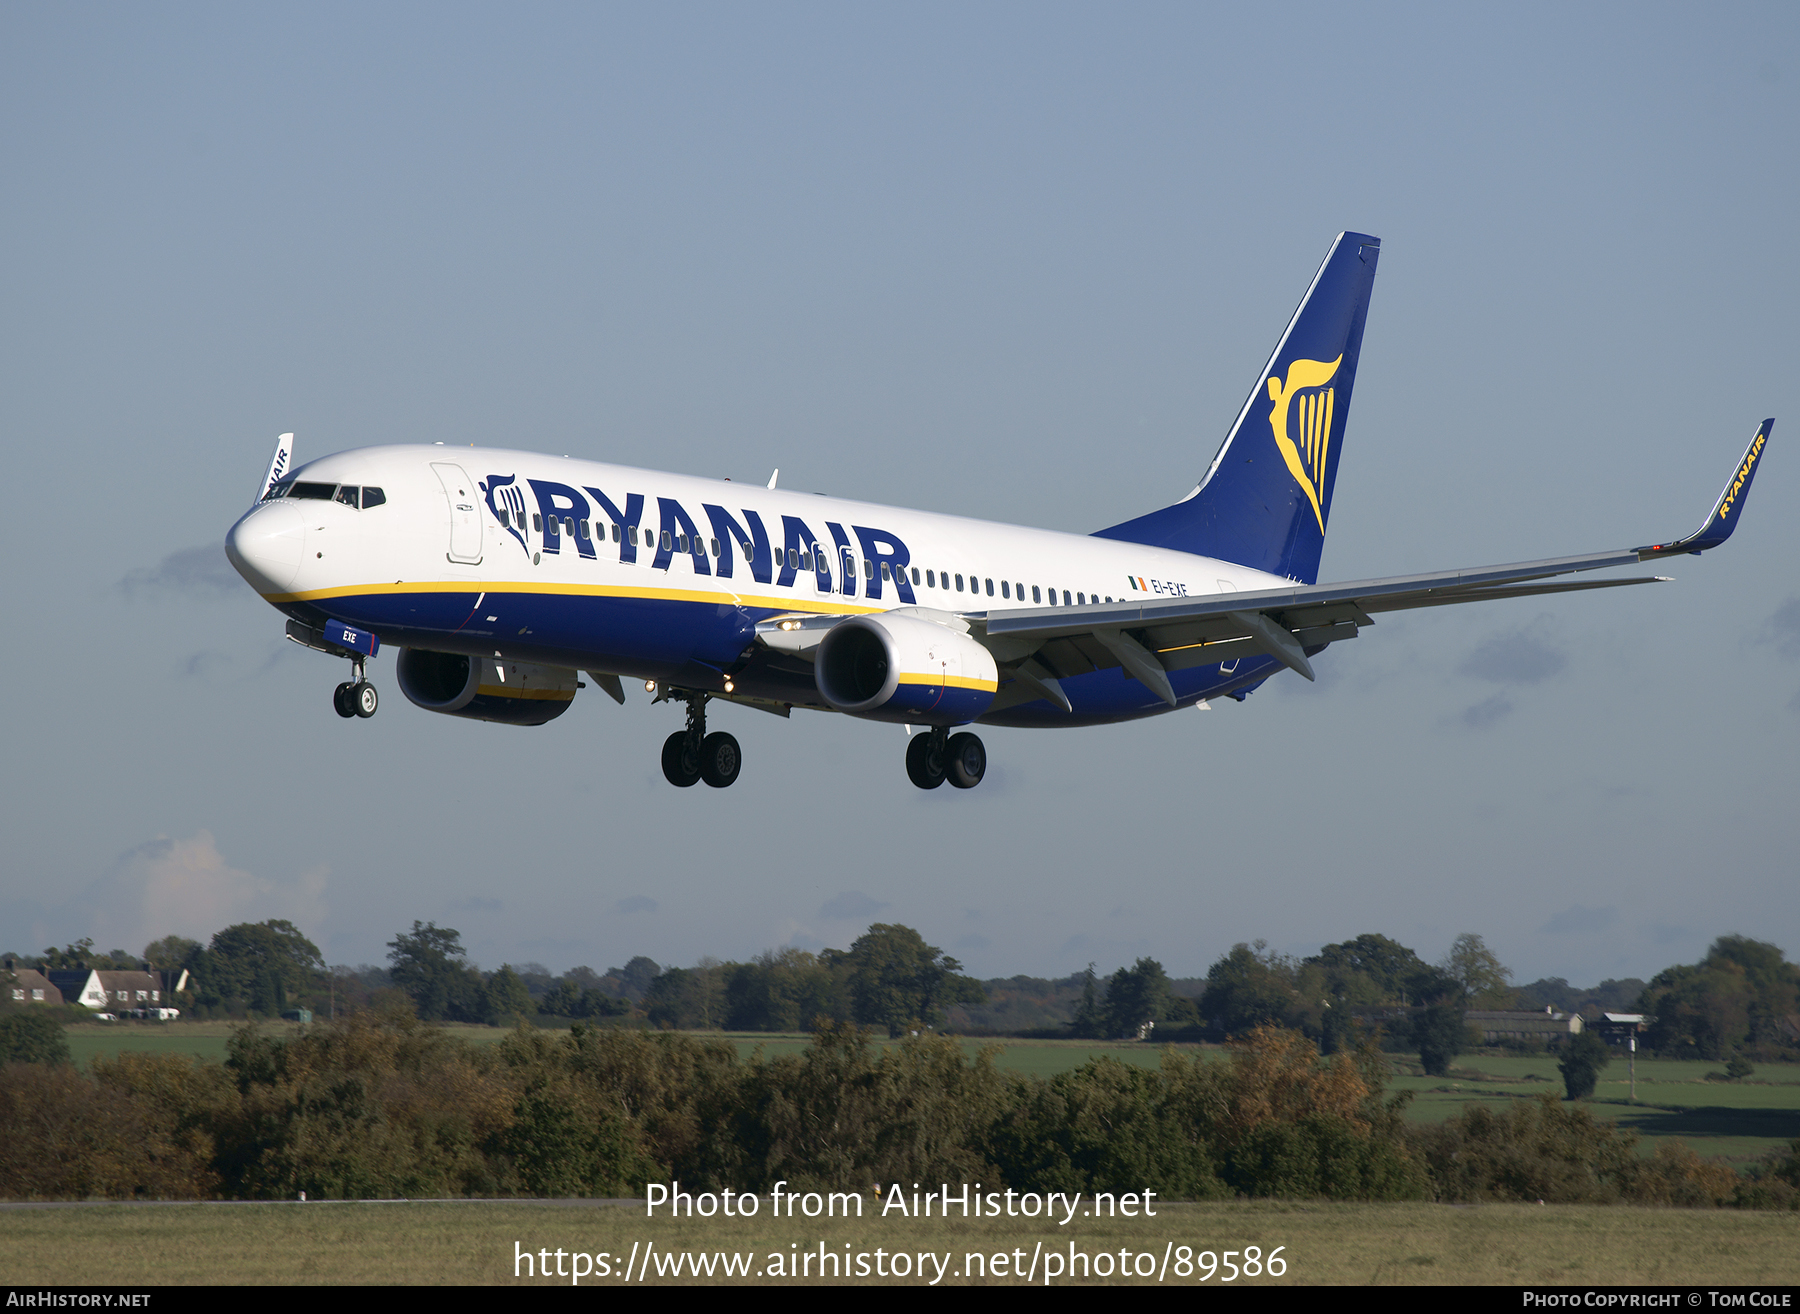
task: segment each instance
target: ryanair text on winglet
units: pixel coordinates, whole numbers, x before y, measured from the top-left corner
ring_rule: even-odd
[[[1722,520],[1727,519],[1734,504],[1736,497],[1748,480],[1752,469],[1758,459],[1766,441],[1766,434],[1759,433],[1751,447],[1720,504],[1718,518]]]

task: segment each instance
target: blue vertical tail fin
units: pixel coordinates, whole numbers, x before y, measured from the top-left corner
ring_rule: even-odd
[[[1378,238],[1346,231],[1336,239],[1215,458],[1195,490],[1178,503],[1097,532],[1095,536],[1197,553],[1310,583],[1316,583],[1379,248]]]

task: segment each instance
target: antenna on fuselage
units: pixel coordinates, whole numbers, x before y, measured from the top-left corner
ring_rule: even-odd
[[[773,472],[767,485],[768,489],[772,490],[776,488],[780,469],[776,467]]]

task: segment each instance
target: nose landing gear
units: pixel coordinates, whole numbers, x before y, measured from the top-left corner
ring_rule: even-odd
[[[663,745],[661,763],[665,778],[674,786],[685,788],[702,781],[714,788],[726,788],[735,782],[741,770],[741,750],[734,736],[724,732],[706,733],[704,708],[710,696],[702,692],[670,691],[666,697],[687,702],[687,728],[670,736]]]
[[[935,789],[947,779],[955,788],[970,789],[979,784],[985,773],[986,758],[984,745],[978,736],[965,732],[951,736],[945,727],[933,727],[926,732],[915,735],[909,740],[906,753],[906,766],[909,779],[920,789]]]
[[[353,660],[354,680],[339,684],[333,692],[333,705],[338,714],[343,718],[358,717],[366,719],[373,716],[378,709],[379,697],[376,687],[366,679],[365,659],[359,657]]]

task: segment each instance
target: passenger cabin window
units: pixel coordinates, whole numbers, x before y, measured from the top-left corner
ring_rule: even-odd
[[[986,594],[990,597],[994,595],[994,581],[988,577],[985,581]]]
[[[884,581],[891,581],[890,567],[890,563],[884,560],[880,564],[880,570],[881,576]]]
[[[911,570],[912,583],[916,586],[920,583],[920,570],[914,566]]]
[[[543,527],[541,513],[532,513],[533,532],[541,532]]]
[[[1041,602],[1041,591],[1040,586],[1032,586],[1032,599],[1035,604]]]
[[[935,588],[936,584],[935,571],[928,569],[925,573],[928,586]]]
[[[956,591],[960,592],[964,591],[964,580],[962,575],[958,574],[955,577],[955,585]]]
[[[579,522],[579,537],[583,540],[591,539],[590,526],[589,522],[584,519]]]
[[[1086,605],[1085,594],[1078,592],[1076,595],[1076,605]]]
[[[1010,586],[1009,582],[1003,580],[1001,584],[1002,598],[1010,598]]]

